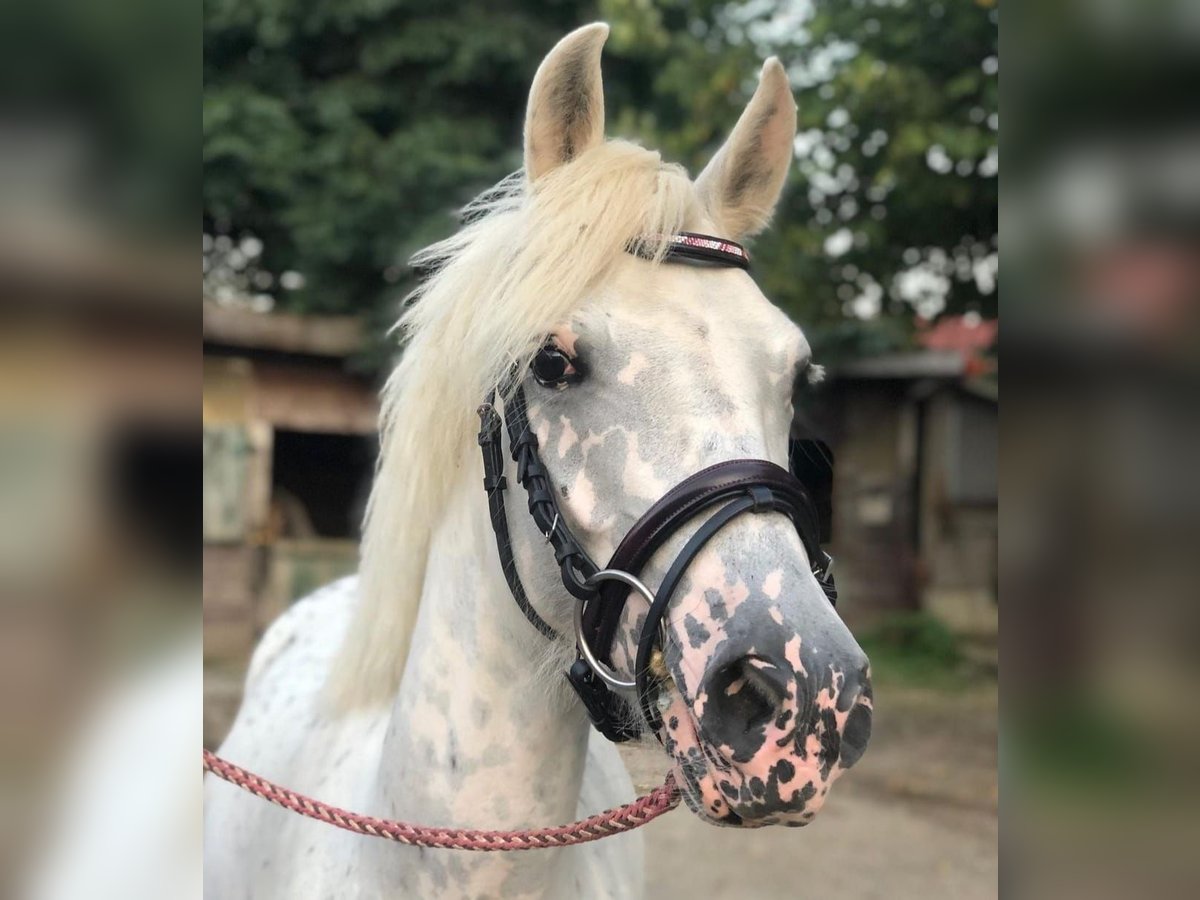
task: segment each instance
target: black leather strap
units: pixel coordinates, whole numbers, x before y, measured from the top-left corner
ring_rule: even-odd
[[[539,530],[553,548],[559,566],[564,587],[579,600],[594,598],[596,590],[585,583],[599,569],[570,530],[559,508],[553,483],[538,453],[538,440],[528,421],[525,395],[521,385],[517,384],[507,402],[503,418],[508,432],[512,457],[517,464],[517,478],[526,491],[529,512]]]
[[[533,607],[523,586],[516,566],[506,514],[504,495],[507,485],[504,470],[500,415],[494,407],[495,391],[491,391],[477,411],[481,420],[478,442],[483,455],[484,473],[484,486],[488,499],[490,519],[496,538],[498,552],[504,577],[519,608],[529,622],[549,640],[558,639],[557,631],[546,622]]]

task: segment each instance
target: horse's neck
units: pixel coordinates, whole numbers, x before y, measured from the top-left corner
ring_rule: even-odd
[[[380,765],[379,788],[388,815],[430,824],[507,829],[563,823],[574,819],[586,754],[587,724],[576,704],[566,704],[538,681],[538,662],[545,652],[544,638],[523,619],[502,578],[482,494],[463,490],[452,500],[432,542],[418,621],[402,685],[393,707]],[[532,887],[547,883],[551,873],[544,870],[558,854],[468,854],[437,854],[454,873],[491,882],[499,871]]]

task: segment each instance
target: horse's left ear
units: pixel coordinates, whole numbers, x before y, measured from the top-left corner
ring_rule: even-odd
[[[539,66],[531,87],[527,110],[524,137],[526,174],[530,183],[603,141],[605,114],[600,61],[601,51],[609,33],[609,26],[604,23],[594,23],[575,30],[560,40]]]
[[[757,89],[728,139],[696,180],[696,189],[704,206],[722,235],[737,240],[757,234],[769,221],[786,178],[793,154],[796,125],[796,107],[786,72],[777,58],[771,57],[764,64]]]

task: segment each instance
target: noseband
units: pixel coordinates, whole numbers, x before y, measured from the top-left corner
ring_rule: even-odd
[[[665,649],[665,615],[670,599],[689,565],[719,530],[744,513],[781,512],[792,521],[809,556],[814,574],[831,603],[837,605],[831,557],[820,548],[827,529],[808,489],[792,472],[763,459],[740,459],[718,463],[695,473],[672,488],[634,523],[604,568],[597,565],[569,529],[559,509],[555,487],[539,455],[537,438],[529,423],[520,373],[516,375],[503,415],[496,409],[494,390],[479,408],[481,423],[478,439],[482,452],[489,511],[505,579],[523,615],[549,640],[558,634],[533,608],[517,572],[505,508],[502,424],[507,431],[518,478],[527,495],[529,513],[554,552],[564,587],[576,600],[573,629],[578,657],[565,675],[583,703],[594,726],[611,741],[625,741],[641,733],[616,692],[634,692],[646,721],[657,732],[662,724],[654,699],[657,685],[650,672],[654,649]],[[739,244],[710,236],[686,233],[669,236],[664,260],[749,269],[749,255]],[[620,679],[611,668],[610,647],[631,588],[641,594],[650,605],[638,639],[633,682]],[[652,591],[637,577],[656,551],[690,520],[717,508],[683,546],[656,591]],[[636,244],[630,252],[648,256]]]

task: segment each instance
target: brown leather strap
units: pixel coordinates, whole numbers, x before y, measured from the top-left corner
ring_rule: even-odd
[[[816,559],[819,552],[818,526],[813,505],[803,485],[790,472],[768,461],[759,459],[738,459],[715,464],[694,474],[673,488],[650,508],[630,529],[605,567],[638,574],[658,548],[686,522],[705,509],[755,488],[765,488],[770,497],[769,508],[785,513],[792,519],[809,553]],[[591,646],[603,662],[609,662],[612,642],[629,590],[619,582],[603,583],[598,599],[588,602],[582,621]]]

